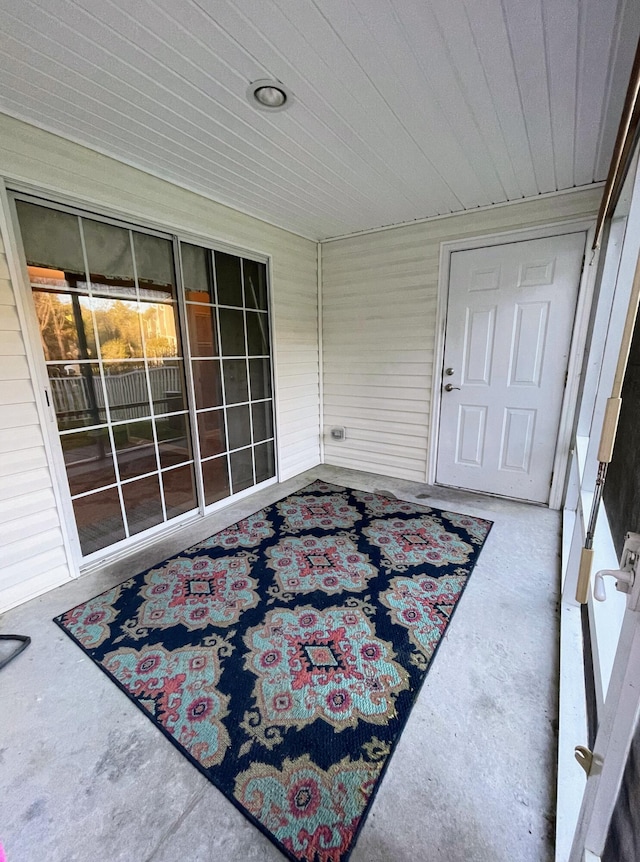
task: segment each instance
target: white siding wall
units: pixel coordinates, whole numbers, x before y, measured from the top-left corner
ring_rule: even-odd
[[[63,539],[35,401],[21,328],[3,246],[0,239],[0,607],[9,606],[58,584],[69,577]]]
[[[0,172],[9,186],[15,180],[68,195],[88,203],[118,210],[132,219],[146,219],[272,256],[273,308],[277,370],[277,406],[281,479],[288,478],[319,463],[319,382],[317,320],[317,244],[228,208],[9,117],[0,114]],[[0,524],[0,610],[70,576],[62,548],[57,509],[51,487],[51,477],[44,451],[13,293],[3,255],[0,288]],[[32,590],[29,583],[46,572],[46,584]]]
[[[544,224],[561,219],[596,215],[601,191],[589,190],[460,215],[322,244],[324,387],[324,434],[326,463],[424,482],[427,466],[431,392],[436,334],[436,308],[440,246],[441,242]],[[346,426],[346,441],[332,442],[327,432],[334,425]]]

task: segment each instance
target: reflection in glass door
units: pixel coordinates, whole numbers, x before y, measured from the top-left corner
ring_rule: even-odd
[[[170,240],[17,200],[17,208],[35,306],[82,551],[85,556],[197,508],[193,457],[178,314],[172,244]]]
[[[202,467],[205,501],[209,504],[269,479],[275,475],[274,433],[266,269],[265,264],[182,242],[181,251],[185,302],[188,325],[197,422],[197,431]]]
[[[18,198],[16,208],[82,553],[85,557],[185,514],[210,505],[275,477],[275,451],[267,276],[265,263],[181,242],[179,264],[174,257],[174,242],[167,237]],[[180,323],[183,314],[188,342],[183,351]]]

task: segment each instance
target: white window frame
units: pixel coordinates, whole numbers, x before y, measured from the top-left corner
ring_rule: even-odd
[[[277,350],[275,336],[272,256],[266,252],[234,245],[226,241],[189,232],[166,223],[149,220],[101,204],[94,200],[84,200],[0,176],[0,216],[7,241],[6,254],[22,331],[47,458],[52,477],[53,490],[59,517],[70,576],[76,578],[153,545],[159,537],[166,538],[186,526],[280,481],[280,431],[278,401]],[[199,499],[197,509],[179,516],[85,556],[81,550],[53,403],[49,396],[50,386],[42,349],[38,321],[30,297],[31,289],[22,248],[19,239],[15,196],[39,205],[51,205],[60,210],[88,218],[97,217],[104,222],[128,229],[140,228],[144,232],[172,241],[177,270],[179,317],[184,347],[183,357],[189,402],[188,415],[193,424],[195,414],[188,339],[184,339],[186,325],[184,299],[180,292],[182,281],[181,257],[176,254],[176,245],[183,242],[266,264],[274,433],[275,476],[261,483],[206,506],[199,481],[199,470],[195,469]]]

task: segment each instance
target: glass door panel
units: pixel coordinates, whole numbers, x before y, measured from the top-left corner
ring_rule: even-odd
[[[176,279],[172,241],[116,225],[18,200],[16,204],[44,353],[82,552],[85,556],[197,507],[194,463],[176,292]],[[172,474],[170,468],[180,465],[181,474]]]
[[[266,267],[258,262],[250,260],[244,260],[243,263],[245,303],[247,308],[252,309],[268,310],[267,298]]]
[[[261,400],[271,397],[271,372],[270,361],[267,359],[249,359],[249,370],[252,400]]]
[[[51,394],[82,552],[85,557],[193,510],[216,503],[275,476],[275,450],[266,264],[189,243],[180,243],[177,263],[171,239],[100,219],[18,199],[16,205]],[[186,366],[181,331],[188,339]],[[204,498],[198,501],[199,484]]]
[[[131,247],[130,232],[126,229],[106,223],[85,218],[81,220],[82,231],[86,250],[89,279],[93,295],[111,296],[137,300],[133,256]]]
[[[275,477],[275,452],[268,305],[267,274],[266,264],[217,251],[211,251],[191,244],[181,243],[184,293],[190,336],[191,365],[194,385],[198,437],[202,466],[206,506],[230,493],[236,493]]]
[[[225,422],[224,412],[222,408],[209,411],[202,411],[198,413],[198,426],[201,457],[206,458],[226,452],[227,448]]]
[[[185,299],[188,302],[203,303],[214,303],[213,286],[213,278],[211,272],[211,254],[207,249],[182,242],[181,247],[182,273]]]
[[[106,428],[96,428],[92,430],[63,435],[61,439],[67,474],[72,495],[78,495],[90,491],[95,488],[111,486],[116,484],[116,476],[110,437]]]
[[[247,364],[245,359],[239,360],[234,359],[223,361],[226,402],[228,404],[240,404],[249,402],[249,395],[247,373]]]
[[[274,431],[273,426],[273,414],[271,401],[264,401],[252,404],[252,423],[254,442],[261,442],[273,438]]]
[[[210,505],[230,495],[230,489],[228,463],[227,455],[202,461],[202,469],[205,499],[205,504]]]
[[[197,504],[196,489],[193,470],[190,464],[161,472],[162,477],[167,518],[171,518],[185,513],[195,508]]]
[[[139,479],[131,482],[123,483],[122,488],[122,493],[128,525],[130,535],[144,531],[163,522],[164,518],[162,501],[158,474]]]
[[[194,384],[196,410],[223,406],[222,385],[222,380],[219,360],[199,360],[192,362],[192,369]]]
[[[254,452],[256,483],[260,483],[273,476],[275,472],[275,458],[274,441],[269,441],[255,446]]]
[[[25,255],[29,266],[58,272],[55,277],[60,284],[64,282],[68,275],[74,282],[78,276],[84,281],[86,272],[79,226],[79,220],[76,216],[57,210],[34,205],[23,201],[16,201]],[[38,283],[42,276],[37,274]]]
[[[230,453],[230,458],[232,485],[233,493],[237,493],[255,484],[254,482],[252,452],[250,447]]]
[[[216,251],[214,253],[218,304],[225,306],[243,307],[243,293],[241,271],[241,259],[232,255]]]
[[[127,538],[122,513],[122,506],[118,488],[114,487],[89,494],[85,496],[73,498],[73,504],[77,527],[80,538],[83,553],[87,555]]]

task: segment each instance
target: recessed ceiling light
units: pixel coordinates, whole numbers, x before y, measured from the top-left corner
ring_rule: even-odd
[[[251,83],[247,91],[247,96],[250,102],[253,106],[263,110],[267,110],[272,112],[285,109],[291,103],[291,95],[281,82],[273,79],[261,79]]]

